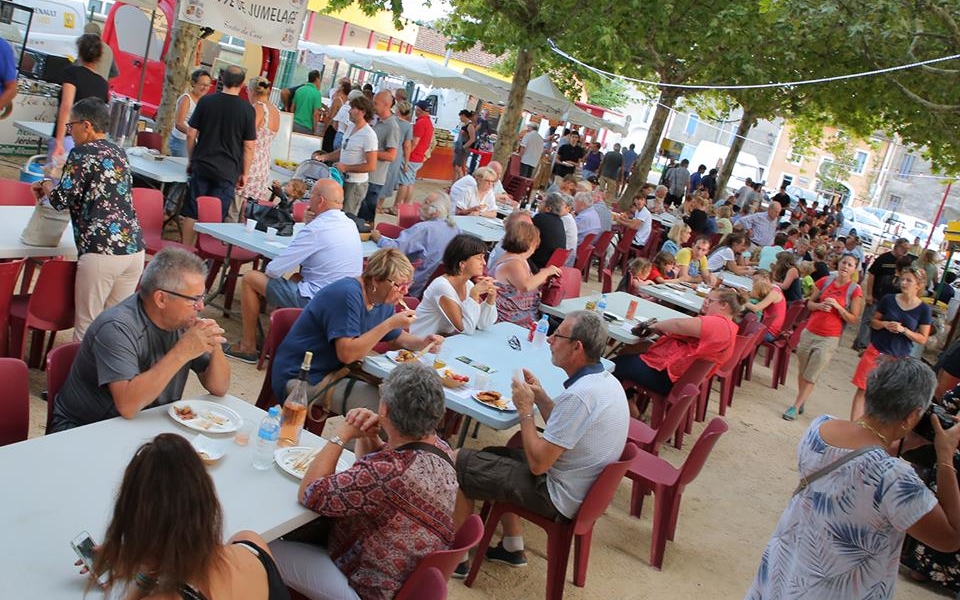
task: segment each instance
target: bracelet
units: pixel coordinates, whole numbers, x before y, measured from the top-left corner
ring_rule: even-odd
[[[936,465],[945,467],[955,472],[956,474],[956,468],[952,465],[948,463],[941,462],[937,462]]]
[[[527,419],[534,419],[535,417],[534,413],[530,413],[521,416],[520,421],[522,422]]]
[[[146,574],[142,572],[138,572],[135,576],[135,582],[138,588],[145,590],[149,590],[153,588],[157,585],[158,581],[157,579]]]
[[[345,441],[338,435],[333,435],[335,436],[331,437],[328,441],[332,444],[338,445],[343,449],[345,445]]]

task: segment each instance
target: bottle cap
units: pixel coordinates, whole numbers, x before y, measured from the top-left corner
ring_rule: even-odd
[[[310,365],[311,365],[313,353],[310,351],[306,351],[304,355],[303,363],[302,368],[309,369]]]
[[[268,411],[268,414],[273,417],[275,417],[279,415],[280,411],[280,407],[279,405],[275,405],[271,407],[270,407]]]

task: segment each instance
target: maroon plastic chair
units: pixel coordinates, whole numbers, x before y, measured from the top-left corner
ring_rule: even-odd
[[[777,389],[779,385],[785,385],[789,367],[790,357],[796,349],[799,343],[801,335],[806,326],[807,322],[806,320],[797,324],[787,337],[781,337],[773,341],[773,367],[771,375],[771,389]]]
[[[144,147],[162,152],[163,138],[158,132],[141,131],[136,134],[136,145]]]
[[[584,587],[594,524],[608,507],[612,500],[620,481],[625,475],[630,465],[640,453],[634,444],[627,442],[620,459],[606,466],[594,482],[571,523],[557,523],[519,506],[508,503],[497,502],[484,506],[484,511],[489,510],[484,526],[484,534],[479,544],[465,583],[469,588],[473,584],[499,521],[504,513],[512,513],[543,528],[547,534],[547,571],[546,600],[558,600],[562,599],[571,542],[575,541],[574,585]]]
[[[31,184],[11,179],[0,179],[0,206],[36,206],[37,200],[32,191]]]
[[[49,260],[42,265],[33,293],[16,295],[11,301],[10,312],[11,337],[10,341],[11,355],[24,359],[26,345],[26,333],[33,329],[33,337],[29,365],[43,368],[43,347],[45,331],[52,333],[46,348],[47,353],[52,348],[56,332],[72,328],[75,320],[75,283],[77,262],[57,258]]]
[[[0,263],[0,356],[6,356],[9,352],[9,321],[10,307],[18,278],[26,260],[21,259],[13,261]]]
[[[396,598],[406,597],[413,598],[420,598],[416,596],[406,596],[406,588],[418,573],[431,569],[437,570],[440,574],[444,583],[450,578],[456,568],[467,556],[467,552],[479,543],[484,533],[484,525],[482,519],[477,515],[471,515],[461,526],[456,533],[454,540],[449,549],[435,551],[421,558],[414,571],[398,592]]]
[[[629,252],[629,258],[640,257],[652,259],[659,250],[663,236],[663,228],[658,226],[654,226],[645,245],[641,248],[635,248],[630,245]]]
[[[561,267],[562,273],[562,280],[564,292],[563,299],[578,298],[581,292],[581,282],[579,270],[571,267]]]
[[[581,272],[581,277],[584,277],[585,282],[584,271],[587,267],[595,247],[593,244],[596,234],[587,234],[577,247],[574,263],[574,267]]]
[[[402,231],[400,226],[393,224],[384,222],[376,223],[375,229],[380,232],[384,236],[393,239],[397,239]]]
[[[447,596],[447,581],[436,567],[431,567],[423,570],[418,569],[409,577],[394,597],[394,600],[445,600]]]
[[[420,204],[406,203],[408,204],[400,204],[396,206],[398,219],[398,225],[401,230],[409,228],[420,221]]]
[[[609,293],[613,291],[612,273],[610,269],[602,269],[602,278],[601,293]]]
[[[309,203],[302,201],[295,201],[292,206],[292,215],[295,223],[303,223],[305,220],[305,215],[306,211],[309,207]]]
[[[706,427],[696,442],[680,469],[675,468],[664,460],[647,452],[639,452],[637,456],[631,463],[625,476],[633,481],[631,497],[630,515],[640,518],[644,496],[652,491],[655,496],[655,503],[653,520],[650,561],[652,567],[661,570],[667,540],[674,541],[681,498],[686,486],[699,475],[709,455],[720,436],[729,429],[723,418],[716,417]]]
[[[598,280],[601,281],[601,273],[603,268],[607,250],[609,248],[614,232],[612,231],[606,231],[601,233],[594,244],[594,249],[589,258],[583,275],[585,282],[589,280],[589,273],[592,267],[593,261],[597,260]]]
[[[654,455],[658,455],[662,444],[675,435],[689,412],[691,405],[700,393],[698,388],[692,384],[686,384],[676,393],[668,397],[668,409],[665,416],[657,429],[638,419],[631,419],[628,435],[628,441],[636,444],[638,448]]]
[[[562,267],[565,265],[571,251],[564,248],[556,248],[554,251],[545,266],[553,266]]]
[[[752,343],[755,337],[755,331],[747,335],[737,335],[732,353],[729,359],[722,364],[712,375],[707,377],[701,387],[701,392],[698,399],[695,419],[701,422],[705,420],[706,411],[714,379],[719,379],[721,383],[719,405],[719,415],[725,415],[727,407],[731,404],[736,381],[735,373],[743,357],[750,351]]]
[[[0,395],[0,446],[27,440],[29,425],[29,376],[26,364],[20,359],[4,357],[0,359],[0,381],[3,381],[4,393]]]
[[[636,233],[637,229],[625,229],[621,232],[620,239],[615,247],[607,268],[613,273],[618,265],[626,274],[626,267],[628,260],[631,255],[632,243]]]
[[[196,244],[200,257],[212,262],[205,284],[206,290],[211,290],[226,258],[227,245],[212,236],[205,234],[197,234]],[[231,308],[240,268],[244,264],[252,262],[258,258],[258,254],[249,251],[234,245],[230,253],[230,259],[226,284],[224,292],[224,310],[228,312]],[[211,196],[199,196],[197,200],[198,208],[198,221],[202,223],[222,223],[222,204],[219,198]]]
[[[192,253],[194,249],[178,242],[162,239],[164,220],[164,198],[162,192],[156,189],[135,187],[132,191],[134,210],[141,228],[147,255],[152,255],[167,247],[177,247]]]
[[[270,327],[263,344],[263,351],[261,358],[265,355],[269,357],[267,364],[264,380],[256,403],[257,407],[267,411],[270,407],[278,404],[285,399],[274,398],[272,387],[272,365],[277,349],[299,316],[303,309],[299,308],[277,308],[270,315]]]
[[[49,432],[52,420],[54,402],[56,397],[63,386],[71,370],[77,354],[81,346],[81,342],[71,342],[54,348],[47,354],[46,365],[47,413],[46,420],[46,431]]]
[[[798,300],[789,303],[785,315],[783,324],[777,338],[788,338],[799,321],[803,318],[803,314],[807,312],[805,300]],[[760,347],[766,348],[765,366],[769,367],[776,350],[774,346],[776,338],[770,342],[762,341],[761,337],[761,342],[757,348],[752,352],[746,365],[744,376],[745,380],[750,380],[752,376],[752,367]]]
[[[753,336],[737,367],[734,372],[734,382],[737,387],[742,386],[743,381],[747,372],[751,366],[758,349],[762,343],[767,331],[766,327],[759,321],[754,321],[752,325],[741,327],[743,334]]]
[[[699,389],[716,366],[713,362],[702,359],[698,359],[686,370],[674,384],[670,393],[665,396],[648,389],[632,381],[624,380],[622,383],[628,395],[635,394],[640,395],[638,404],[642,413],[646,402],[650,404],[650,427],[659,428],[665,417],[668,406],[675,402],[687,384],[693,384]],[[679,449],[682,445],[685,428],[678,428],[674,440],[674,446]]]

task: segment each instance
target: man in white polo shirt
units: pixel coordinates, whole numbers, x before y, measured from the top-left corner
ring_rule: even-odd
[[[527,124],[528,132],[524,135],[519,144],[519,150],[521,154],[520,165],[520,176],[528,178],[533,178],[534,172],[539,164],[544,150],[544,138],[539,134],[538,130],[539,124],[531,122]]]
[[[344,175],[344,211],[354,215],[358,214],[361,203],[367,192],[370,172],[375,171],[377,165],[378,143],[377,135],[369,123],[374,118],[373,102],[362,95],[349,101],[349,117],[351,124],[344,135],[341,148],[319,156],[319,160],[326,162],[335,161],[334,166]]]
[[[632,245],[636,248],[643,248],[649,239],[652,229],[652,216],[650,212],[646,207],[647,200],[642,190],[641,193],[635,196],[633,202],[633,218],[629,218],[625,213],[621,213],[615,216],[617,222],[627,228],[636,230]]]
[[[343,213],[344,192],[338,183],[329,179],[321,179],[312,188],[310,211],[316,215],[268,265],[264,272],[252,270],[243,275],[241,287],[242,337],[237,344],[224,346],[226,355],[251,364],[257,363],[256,328],[264,298],[269,306],[304,308],[318,291],[330,283],[346,277],[355,277],[361,273],[363,260],[360,239],[356,224]],[[286,279],[283,275],[298,268],[299,272]]]

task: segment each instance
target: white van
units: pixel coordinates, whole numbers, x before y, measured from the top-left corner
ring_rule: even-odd
[[[85,3],[81,0],[16,0],[16,3],[34,9],[26,48],[48,54],[67,57],[72,60],[76,55],[76,39],[83,34],[87,19]],[[16,39],[7,38],[12,42],[20,42],[22,38],[22,31],[26,29],[26,23],[23,23],[21,32]]]

